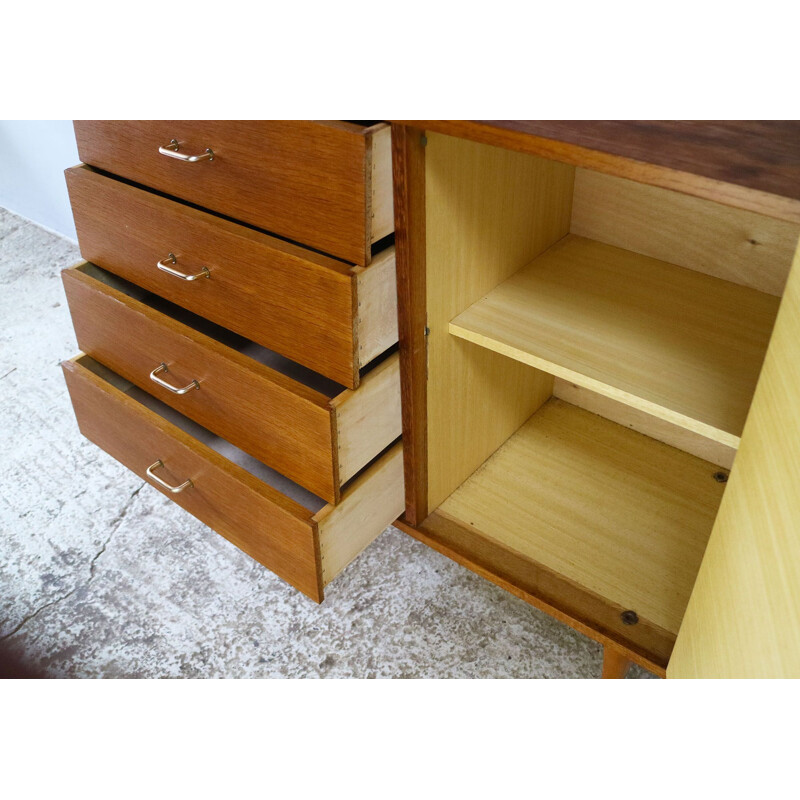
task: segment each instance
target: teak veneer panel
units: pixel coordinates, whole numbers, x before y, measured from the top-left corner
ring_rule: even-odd
[[[732,208],[699,198],[584,169],[576,169],[574,190],[571,233],[675,264],[777,296],[782,294],[800,234],[800,226],[744,210]]]
[[[800,455],[800,425],[797,418],[800,395],[800,253],[798,249],[736,459],[668,669],[669,678],[800,678]]]
[[[724,489],[714,478],[715,466],[554,398],[539,411],[436,510],[456,520],[622,608],[635,611],[642,620],[677,635]]]
[[[494,354],[469,347],[448,334],[449,321],[568,232],[573,175],[571,167],[445,136],[430,135],[425,149],[427,301],[427,407],[428,507],[436,507],[550,396],[553,378]]]
[[[395,124],[392,129],[393,178],[395,190],[394,212],[397,259],[398,331],[401,375],[402,419],[404,452],[405,518],[415,525],[427,515],[427,350],[425,210],[425,139],[421,131]]]
[[[159,458],[165,466],[159,476],[176,485],[191,477],[193,487],[168,497],[292,585],[319,602],[322,598],[321,574],[318,568],[318,539],[311,512],[296,502],[286,497],[139,403],[89,369],[79,359],[61,362],[75,413],[82,434],[151,485],[145,470]]]
[[[372,153],[374,135],[386,137],[389,125],[379,124],[368,128],[344,122],[280,121],[236,121],[96,120],[74,122],[79,154],[83,162],[309,246],[355,264],[369,264],[371,243],[388,234],[386,202],[392,186],[371,187],[372,180],[386,180],[390,161],[389,152],[382,141]],[[202,153],[209,147],[214,153],[214,160],[187,164],[158,153],[159,148],[174,139],[181,143],[181,152]],[[373,167],[374,159],[385,159],[386,167]],[[376,208],[375,236],[372,230],[372,205]]]
[[[338,502],[340,487],[400,435],[401,420],[398,356],[393,355],[363,377],[359,388],[329,397],[125,293],[107,282],[114,279],[91,266],[85,263],[64,271],[62,275],[78,342],[84,352],[149,393],[329,502]],[[150,372],[161,363],[167,363],[170,372],[165,379],[183,387],[196,379],[200,387],[180,396],[170,392],[149,379]]]
[[[248,470],[230,459],[244,456],[222,440],[217,440],[225,456],[179,427],[188,420],[175,424],[125,392],[131,384],[83,354],[62,365],[81,433],[153,486],[145,470],[159,458],[163,463],[158,476],[176,485],[190,478],[192,486],[176,494],[155,487],[190,513],[315,601],[322,602],[324,587],[401,513],[404,496],[402,480],[402,443],[396,443],[346,487],[339,505],[326,505],[273,472],[270,480],[277,480],[283,491],[255,476],[271,472],[253,460]],[[143,394],[149,404],[159,403]]]
[[[61,273],[79,347],[94,359],[192,419],[319,495],[334,502],[338,497],[338,479],[332,464],[335,456],[329,398],[261,364],[93,278],[79,266]],[[164,361],[170,369],[166,379],[182,387],[197,379],[201,387],[178,397],[149,380],[149,373]]]
[[[152,292],[353,389],[359,384],[359,368],[396,341],[390,291],[394,285],[394,248],[387,249],[375,261],[376,273],[361,268],[356,272],[346,264],[103,175],[83,166],[66,170],[68,186],[82,257]],[[211,277],[188,282],[165,273],[155,266],[172,252],[178,257],[177,269],[195,273],[206,265]],[[366,287],[366,301],[359,306],[359,287]],[[387,308],[372,299],[390,296]],[[359,334],[364,331],[364,345],[360,347]]]
[[[642,410],[731,447],[737,447],[780,302],[776,297],[604,244],[571,235],[456,317],[449,326],[452,334]]]
[[[421,129],[510,149],[685,193],[795,223],[800,222],[800,123],[793,121],[716,121],[447,121],[432,120],[405,122]]]

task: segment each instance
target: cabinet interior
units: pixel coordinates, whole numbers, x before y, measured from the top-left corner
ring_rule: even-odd
[[[427,527],[435,526],[474,562],[518,586],[522,583],[596,629],[605,629],[656,665],[665,665],[685,610],[741,436],[800,232],[800,226],[718,203],[545,159],[452,137],[428,133],[425,160],[427,359]]]

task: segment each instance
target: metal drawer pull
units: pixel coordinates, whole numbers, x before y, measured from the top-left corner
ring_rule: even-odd
[[[214,158],[214,152],[208,147],[203,154],[191,155],[179,152],[180,143],[175,139],[171,139],[169,145],[160,147],[158,152],[163,155],[188,163],[194,163],[207,160],[211,162]]]
[[[157,384],[173,393],[177,395],[183,395],[195,388],[200,388],[199,382],[195,380],[183,388],[178,388],[171,385],[162,379],[158,377],[159,373],[169,371],[167,365],[163,362],[150,373],[150,379]]]
[[[172,493],[177,493],[181,492],[187,488],[194,486],[191,480],[187,480],[179,486],[175,487],[165,482],[154,474],[154,470],[165,465],[160,459],[146,469],[147,476],[153,480],[158,485]]]
[[[157,263],[157,267],[161,270],[169,274],[187,281],[193,281],[203,277],[210,278],[210,273],[207,267],[203,266],[200,272],[192,275],[188,275],[177,270],[167,265],[167,261],[173,265],[177,263],[177,258],[174,253],[169,253],[168,259],[163,259]]]

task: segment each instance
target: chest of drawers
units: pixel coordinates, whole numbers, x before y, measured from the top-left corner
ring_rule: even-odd
[[[318,602],[326,585],[403,510],[403,486],[394,253],[393,243],[389,125],[297,122],[114,122],[75,122],[79,153],[86,163],[66,172],[83,262],[62,274],[81,354],[63,366],[78,423],[83,434],[198,518]]]

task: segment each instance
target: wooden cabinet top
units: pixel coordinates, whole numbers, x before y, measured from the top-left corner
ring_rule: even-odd
[[[428,131],[437,132],[521,151],[695,195],[795,222],[800,222],[800,121],[522,121],[494,120],[490,121],[415,121],[402,123]]]

